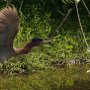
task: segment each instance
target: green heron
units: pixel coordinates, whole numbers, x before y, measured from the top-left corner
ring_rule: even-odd
[[[0,15],[0,60],[5,60],[7,59],[15,56],[29,53],[33,47],[37,46],[45,42],[44,40],[38,38],[34,39],[33,39],[24,46],[25,47],[19,48],[13,48],[13,45],[14,39],[19,29],[19,23],[18,14],[16,8],[12,5],[10,6],[8,6],[1,10]]]

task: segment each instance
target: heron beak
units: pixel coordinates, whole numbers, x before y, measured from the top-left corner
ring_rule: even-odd
[[[51,42],[51,40],[43,40],[43,44],[47,44]]]

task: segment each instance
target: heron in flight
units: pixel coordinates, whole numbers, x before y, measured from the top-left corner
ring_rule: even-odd
[[[1,10],[0,15],[0,60],[5,60],[12,57],[24,54],[28,54],[31,50],[32,48],[46,42],[45,40],[37,38],[35,39],[33,39],[24,46],[25,47],[19,48],[14,48],[13,45],[14,39],[19,30],[19,21],[18,14],[16,9],[13,5],[9,5],[11,6],[8,6]]]

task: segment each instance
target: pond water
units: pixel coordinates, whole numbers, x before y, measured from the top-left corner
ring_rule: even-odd
[[[32,73],[25,75],[27,74],[17,74],[11,75],[1,74],[0,77],[0,90],[90,90],[90,77],[89,79],[90,74],[87,75],[85,72],[81,72],[80,73],[81,69],[76,70],[75,68],[75,70],[73,69],[74,70],[70,69],[71,70],[63,69],[48,69],[50,70],[46,70]]]

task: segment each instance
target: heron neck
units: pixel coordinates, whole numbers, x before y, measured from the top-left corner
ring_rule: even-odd
[[[18,48],[14,49],[16,53],[16,55],[27,54],[34,48],[32,47],[36,47],[32,44],[34,43],[29,42],[31,43],[27,43],[23,48]]]

